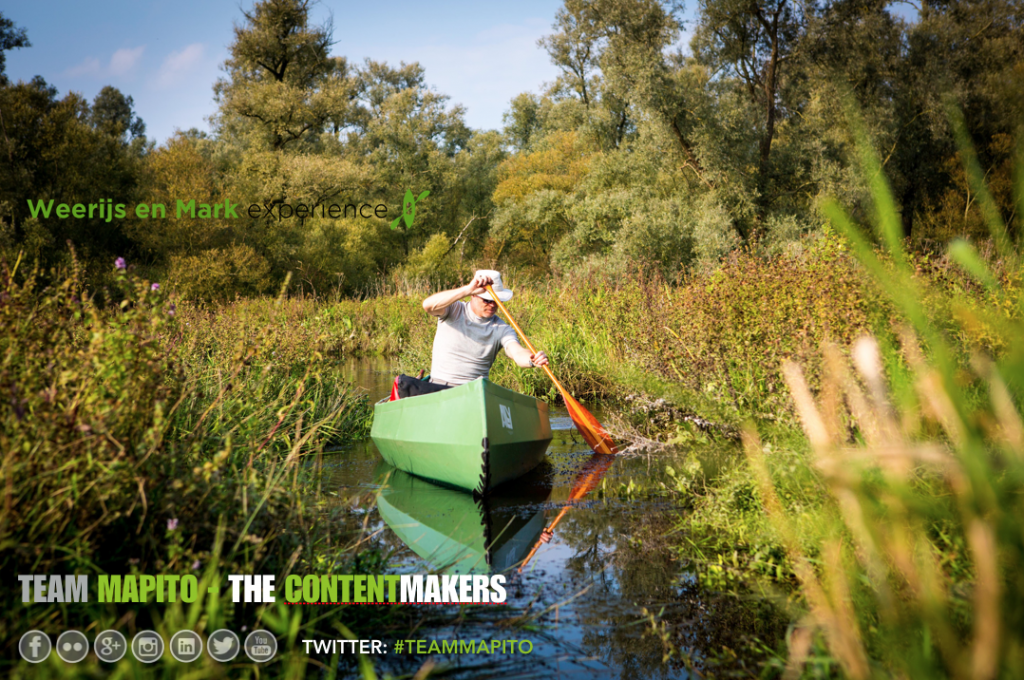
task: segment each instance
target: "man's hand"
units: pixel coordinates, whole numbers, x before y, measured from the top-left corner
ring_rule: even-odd
[[[477,274],[469,284],[465,288],[467,292],[466,294],[471,296],[480,295],[486,292],[486,286],[493,285],[494,282],[492,278],[483,274]]]
[[[424,310],[434,316],[441,317],[445,315],[447,308],[459,300],[469,295],[479,295],[486,292],[485,286],[493,284],[493,278],[477,274],[470,283],[462,287],[435,293],[424,300],[422,304]]]
[[[545,544],[549,542],[553,536],[553,532],[550,528],[545,528],[542,532],[540,536],[540,541]]]
[[[535,367],[539,367],[544,366],[549,364],[548,358],[545,353],[542,351],[535,354],[531,355],[531,362]]]

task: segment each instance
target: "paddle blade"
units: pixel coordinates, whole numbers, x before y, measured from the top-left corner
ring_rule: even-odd
[[[618,453],[615,443],[596,418],[568,393],[563,392],[563,397],[568,409],[570,417],[584,439],[595,452],[603,454],[613,454]]]
[[[569,500],[577,501],[583,498],[599,485],[610,467],[615,460],[615,456],[606,454],[595,453],[578,475],[570,491]]]
[[[551,533],[571,507],[571,503],[582,499],[600,484],[611,465],[615,460],[615,456],[599,453],[595,453],[578,475],[569,495],[570,504],[563,507],[553,521],[546,527],[545,532]],[[518,573],[522,572],[544,542],[543,538],[539,539],[519,566]]]

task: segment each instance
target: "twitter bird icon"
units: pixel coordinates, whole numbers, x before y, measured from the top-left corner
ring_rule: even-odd
[[[238,636],[232,631],[224,629],[220,629],[211,634],[207,650],[210,656],[215,660],[223,663],[232,661],[238,654],[240,650],[240,644]]]

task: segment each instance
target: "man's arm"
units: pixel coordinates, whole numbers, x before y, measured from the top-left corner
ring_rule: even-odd
[[[523,368],[540,367],[549,363],[547,358],[544,352],[539,352],[535,355],[531,354],[529,350],[525,348],[517,341],[508,341],[504,347],[506,353],[518,366]]]
[[[481,294],[486,291],[485,286],[493,284],[493,280],[488,276],[478,275],[470,283],[462,287],[433,294],[424,300],[422,304],[424,310],[433,316],[440,317],[444,316],[448,307],[464,297]]]

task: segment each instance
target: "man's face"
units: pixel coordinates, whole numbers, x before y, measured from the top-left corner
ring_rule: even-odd
[[[472,296],[470,303],[471,311],[478,317],[488,318],[493,317],[497,310],[497,302],[486,300],[478,296]]]

